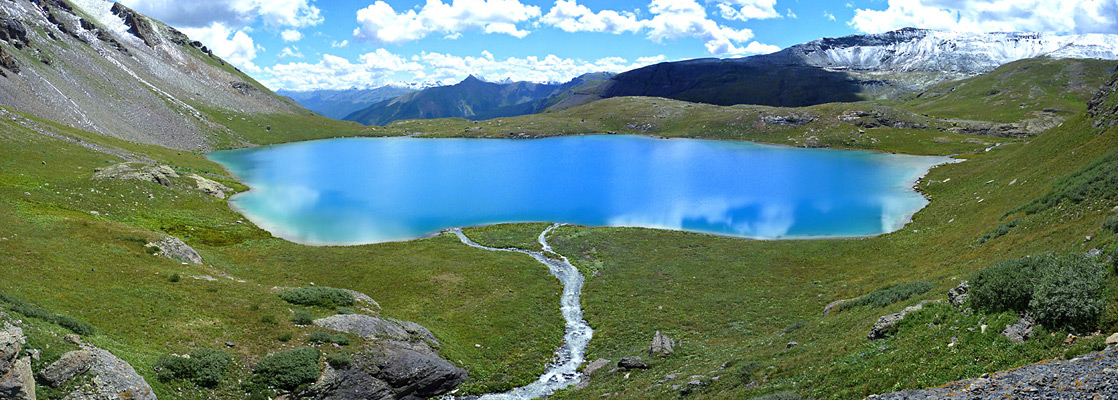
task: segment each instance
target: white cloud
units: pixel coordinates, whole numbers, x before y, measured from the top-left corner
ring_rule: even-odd
[[[830,21],[836,21],[836,19],[835,15],[826,10],[824,11],[823,12],[823,16],[829,20]]]
[[[284,30],[281,34],[282,40],[286,42],[297,42],[303,38],[303,34],[296,30]]]
[[[786,16],[791,19],[798,19],[798,16],[789,8],[787,11]]]
[[[400,44],[421,39],[436,32],[448,35],[471,29],[479,29],[487,33],[501,33],[521,37],[527,36],[528,32],[517,28],[516,24],[541,16],[539,7],[524,5],[518,0],[453,0],[449,5],[439,0],[429,0],[418,12],[414,10],[398,13],[386,2],[379,0],[356,13],[360,27],[354,30],[354,37],[377,45]]]
[[[596,13],[584,5],[577,4],[577,0],[557,0],[549,12],[539,20],[546,25],[554,26],[566,32],[604,32],[617,34],[625,32],[636,32],[644,28],[646,21],[639,20],[634,12],[619,12],[611,10],[604,10]]]
[[[329,54],[323,55],[319,62],[312,64],[304,62],[281,64],[263,70],[260,76],[261,82],[274,89],[306,90],[321,89],[341,89],[353,87],[376,87],[392,83],[418,80],[436,82],[455,83],[472,74],[487,80],[496,81],[508,78],[517,81],[552,82],[564,82],[586,73],[603,71],[621,72],[665,61],[665,56],[643,57],[631,62],[621,57],[612,57],[591,61],[565,58],[549,55],[541,58],[533,56],[520,58],[514,57],[499,59],[489,52],[484,50],[479,56],[460,56],[438,53],[423,53],[407,59],[382,48],[375,51],[361,55],[356,62]]]
[[[719,10],[722,17],[726,19],[745,21],[753,19],[763,19],[780,18],[782,15],[774,9],[777,0],[715,0],[719,3],[716,6]]]
[[[652,40],[659,43],[667,39],[675,39],[687,37],[694,37],[703,41],[708,52],[714,55],[740,55],[751,54],[748,47],[739,47],[740,44],[747,42],[754,37],[752,31],[748,29],[736,29],[720,25],[707,17],[706,9],[695,0],[652,0],[649,6],[649,11],[655,16],[647,22],[649,28],[648,37]]]
[[[1112,0],[909,0],[889,0],[887,8],[883,10],[857,9],[849,24],[856,30],[869,33],[878,33],[910,26],[931,29],[980,32],[1003,31],[1029,31],[1063,33],[1118,33],[1118,1]]]
[[[335,41],[331,43],[331,47],[336,48],[344,48],[349,46],[349,44],[348,40],[343,40],[339,42]]]
[[[305,56],[299,51],[298,47],[292,46],[291,47],[287,47],[281,50],[281,53],[276,57],[280,59],[291,58],[302,58]]]
[[[210,26],[202,28],[183,28],[182,31],[189,36],[206,44],[214,54],[242,69],[251,72],[261,71],[253,62],[258,47],[250,36],[243,30],[234,30],[219,22],[214,22]]]
[[[323,21],[319,8],[311,4],[312,0],[235,0],[213,1],[153,0],[120,0],[126,5],[140,12],[180,28],[203,28],[211,26],[214,22],[219,22],[226,26],[242,27],[253,23],[258,20],[270,26],[299,28],[317,25]]]

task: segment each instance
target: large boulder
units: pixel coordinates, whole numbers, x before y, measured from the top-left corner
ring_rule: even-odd
[[[84,385],[65,397],[64,400],[93,400],[116,399],[149,400],[156,400],[156,396],[144,378],[137,373],[131,365],[107,351],[93,346],[85,345],[82,350],[90,353],[92,360],[87,373],[91,376],[90,384]]]
[[[99,168],[95,170],[94,179],[110,179],[135,180],[158,183],[163,186],[170,186],[172,182],[170,178],[179,178],[179,175],[170,167],[166,165],[145,165],[137,163],[121,163],[105,168]]]
[[[15,363],[25,341],[26,340],[24,336],[21,328],[14,326],[8,325],[2,330],[0,330],[0,374],[9,370],[11,366]]]
[[[218,182],[195,174],[190,174],[185,177],[195,180],[197,189],[208,195],[221,199],[224,199],[228,193],[233,191],[232,189]]]
[[[147,243],[146,247],[154,247],[158,249],[156,255],[192,263],[195,264],[202,264],[204,259],[191,247],[175,237],[170,236],[166,236],[157,242]]]
[[[439,346],[432,333],[425,328],[413,322],[394,320],[359,314],[343,314],[315,320],[314,325],[360,336],[370,342],[365,350],[354,356],[354,363],[343,370],[327,370],[305,397],[319,399],[425,399],[445,394],[465,381],[467,377],[466,371],[441,358],[432,346]]]

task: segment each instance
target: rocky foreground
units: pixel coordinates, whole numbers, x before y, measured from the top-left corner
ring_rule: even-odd
[[[1017,398],[1040,399],[1111,399],[1118,398],[1118,346],[1113,345],[1100,352],[1092,353],[1067,361],[1050,361],[1033,364],[1017,369],[987,374],[979,378],[953,382],[936,388],[920,390],[911,390],[869,397],[876,400],[885,399],[1002,399]]]

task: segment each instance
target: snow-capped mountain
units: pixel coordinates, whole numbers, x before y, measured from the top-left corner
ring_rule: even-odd
[[[898,72],[943,72],[969,74],[985,73],[1009,62],[1036,57],[1118,59],[1118,35],[1098,34],[1074,35],[1010,32],[980,33],[952,32],[908,28],[881,34],[857,35],[840,38],[825,38],[788,48],[781,52],[804,61],[808,65],[827,68],[847,68],[857,71]]]

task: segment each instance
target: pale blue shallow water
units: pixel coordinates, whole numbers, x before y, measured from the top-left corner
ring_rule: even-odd
[[[305,244],[356,244],[413,239],[451,228],[509,222],[554,222],[593,226],[633,226],[683,230],[763,239],[861,236],[890,232],[901,228],[927,201],[910,186],[932,166],[951,161],[947,158],[822,149],[801,149],[741,142],[607,135],[521,140],[483,139],[360,138],[324,140],[212,153],[208,156],[223,165],[253,189],[230,199],[232,205],[259,226],[282,238]]]

